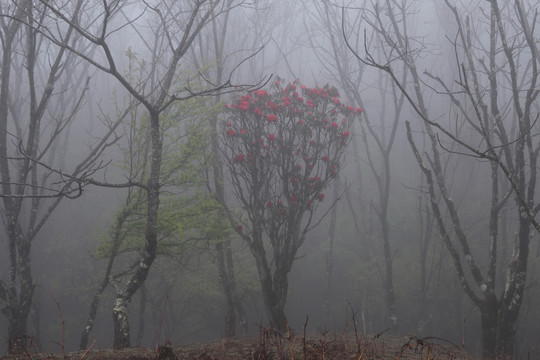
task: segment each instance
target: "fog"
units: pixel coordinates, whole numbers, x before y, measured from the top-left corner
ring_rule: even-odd
[[[93,2],[66,0],[0,1],[2,48],[0,106],[1,238],[0,263],[0,356],[31,346],[44,353],[92,347],[99,349],[154,345],[168,341],[174,345],[259,333],[260,326],[302,332],[306,323],[309,333],[354,332],[354,325],[366,335],[438,337],[463,346],[473,355],[489,358],[498,351],[521,359],[539,347],[540,324],[538,275],[539,239],[537,180],[539,141],[538,33],[535,1],[490,2],[362,1],[115,1]],[[320,127],[321,148],[309,148],[318,160],[296,158],[304,142],[284,144],[299,147],[285,155],[271,141],[309,136],[299,130],[310,109],[307,100],[318,89],[326,116],[336,116],[335,132]],[[288,156],[305,178],[322,178],[320,188],[302,187],[304,204],[298,204],[287,174]],[[268,148],[265,159],[280,154],[282,163],[238,159],[259,141]],[[284,110],[273,124],[270,102],[277,108],[302,96],[297,115]],[[248,113],[239,110],[243,95],[249,94]],[[261,125],[250,128],[262,108]],[[285,219],[276,217],[278,199]],[[89,318],[94,300],[95,320]]]

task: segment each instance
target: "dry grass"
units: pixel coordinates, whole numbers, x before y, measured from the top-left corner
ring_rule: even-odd
[[[162,345],[154,349],[141,348],[127,349],[118,351],[106,350],[67,353],[63,354],[44,354],[27,352],[17,357],[5,357],[1,359],[42,360],[46,359],[57,360],[63,359],[110,360],[256,360],[357,360],[408,360],[412,359],[433,360],[467,360],[472,359],[457,347],[437,338],[404,338],[381,335],[369,337],[352,334],[338,334],[314,336],[298,336],[284,337],[275,332],[268,329],[262,329],[261,334],[257,337],[236,338],[206,343],[191,344],[178,347],[174,347],[169,344]]]

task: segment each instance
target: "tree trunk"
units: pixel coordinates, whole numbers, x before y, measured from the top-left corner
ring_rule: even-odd
[[[505,290],[499,308],[499,319],[497,335],[497,354],[511,358],[515,355],[517,325],[518,317],[522,303],[526,283],[527,265],[528,261],[531,223],[528,217],[524,216],[526,210],[520,206],[520,220],[519,233],[513,256],[509,265]]]
[[[11,282],[9,290],[9,299],[10,307],[8,310],[8,353],[13,354],[20,353],[26,345],[28,336],[27,329],[27,320],[31,307],[34,288],[31,271],[30,258],[30,245],[28,241],[22,239],[22,235],[18,233],[11,233],[11,236],[18,237],[14,242],[14,264],[12,258],[12,272]]]
[[[335,232],[337,216],[337,202],[333,207],[331,212],[330,223],[328,233],[328,247],[326,253],[326,268],[325,289],[323,303],[323,312],[324,326],[329,329],[331,325],[330,296],[333,270],[334,266],[333,252],[335,237]],[[335,202],[339,199],[340,185],[339,179],[338,178],[334,186],[333,202]]]
[[[252,253],[255,258],[258,271],[265,310],[269,326],[283,332],[287,331],[287,319],[284,310],[288,289],[288,283],[287,276],[289,271],[286,269],[274,269],[273,276],[266,260],[266,256],[264,250],[252,248]],[[284,264],[280,261],[277,261],[278,264]]]
[[[216,245],[218,272],[227,302],[227,312],[225,322],[225,337],[234,337],[238,328],[237,315],[240,317],[240,332],[247,335],[247,321],[245,311],[242,302],[237,293],[236,280],[230,239],[221,239]],[[212,118],[212,150],[216,157],[213,165],[214,185],[215,197],[219,204],[225,206],[225,194],[223,176],[223,166],[219,154],[220,152],[218,138],[217,117]],[[221,83],[221,69],[218,72],[218,83]],[[221,99],[217,96],[216,101]],[[222,216],[227,216],[223,212]]]
[[[147,301],[147,293],[146,286],[143,284],[141,287],[140,299],[139,308],[139,325],[135,343],[136,348],[137,347],[141,347],[142,345],[142,341],[144,336],[145,326],[146,305]]]
[[[85,350],[87,346],[88,342],[89,334],[93,328],[95,319],[99,305],[100,299],[103,292],[107,286],[109,282],[109,274],[107,273],[103,280],[101,285],[97,292],[94,295],[90,307],[90,309],[85,328],[83,330],[81,334],[81,338],[79,346],[79,350]]]
[[[381,218],[382,226],[384,249],[386,276],[385,288],[386,312],[387,321],[389,321],[389,324],[392,328],[392,332],[397,333],[398,319],[397,315],[395,294],[394,290],[393,281],[393,261],[390,247],[389,236],[389,227],[388,220],[386,217],[386,211],[385,213],[385,217]]]
[[[27,334],[26,327],[26,317],[23,315],[17,315],[12,309],[12,314],[8,318],[8,354],[20,354],[26,346],[27,339],[26,338]]]
[[[480,307],[482,335],[482,354],[484,359],[495,359],[498,316],[498,302],[494,294],[486,294],[486,295],[482,302]]]
[[[277,329],[283,332],[287,330],[287,319],[284,311],[284,307],[286,299],[287,289],[287,281],[285,275],[285,284],[276,285],[269,277],[261,281],[263,298],[266,311],[269,323],[269,326]]]
[[[236,334],[236,318],[235,303],[233,291],[233,285],[228,272],[226,268],[225,253],[225,247],[224,243],[220,242],[216,246],[218,271],[221,282],[226,299],[227,305],[227,311],[225,321],[225,337],[234,337]]]
[[[129,324],[127,307],[129,302],[125,293],[120,292],[117,295],[115,302],[114,301],[113,314],[114,340],[113,347],[115,349],[121,349],[130,347],[130,331]]]
[[[126,209],[117,214],[114,232],[113,235],[113,245],[105,273],[103,279],[92,300],[89,313],[85,327],[82,332],[79,346],[79,350],[85,350],[87,347],[89,334],[93,328],[102,293],[103,293],[108,286],[110,281],[110,278],[114,262],[116,258],[118,250],[122,240],[121,232],[124,223],[131,213],[132,212]],[[129,204],[129,197],[125,204]]]
[[[130,337],[128,315],[127,307],[135,293],[145,281],[156,255],[157,243],[157,230],[159,204],[160,178],[160,173],[162,157],[162,144],[160,130],[159,115],[158,111],[149,110],[150,114],[151,154],[151,165],[150,174],[147,185],[147,208],[146,223],[145,246],[142,252],[137,269],[124,288],[117,292],[116,299],[113,308],[114,342],[114,349],[120,349],[130,347]]]

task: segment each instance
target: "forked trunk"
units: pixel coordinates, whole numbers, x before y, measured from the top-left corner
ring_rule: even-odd
[[[284,332],[287,330],[287,318],[284,311],[288,290],[288,285],[287,274],[282,271],[275,270],[274,277],[267,276],[263,279],[261,279],[262,290],[265,308],[270,326]]]

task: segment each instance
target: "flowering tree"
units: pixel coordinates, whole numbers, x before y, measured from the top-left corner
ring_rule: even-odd
[[[288,276],[298,250],[305,240],[307,232],[319,223],[322,217],[314,218],[315,211],[325,197],[324,191],[332,179],[336,178],[343,162],[344,153],[350,138],[350,129],[354,117],[359,115],[362,109],[340,104],[338,90],[332,87],[314,88],[298,87],[298,80],[283,87],[279,78],[271,87],[270,93],[260,90],[248,93],[227,107],[227,115],[223,123],[222,152],[234,194],[242,210],[234,213],[228,205],[227,213],[238,234],[247,242],[255,259],[258,270],[266,312],[271,325],[282,330],[286,328],[287,322],[284,310],[288,287]]]

